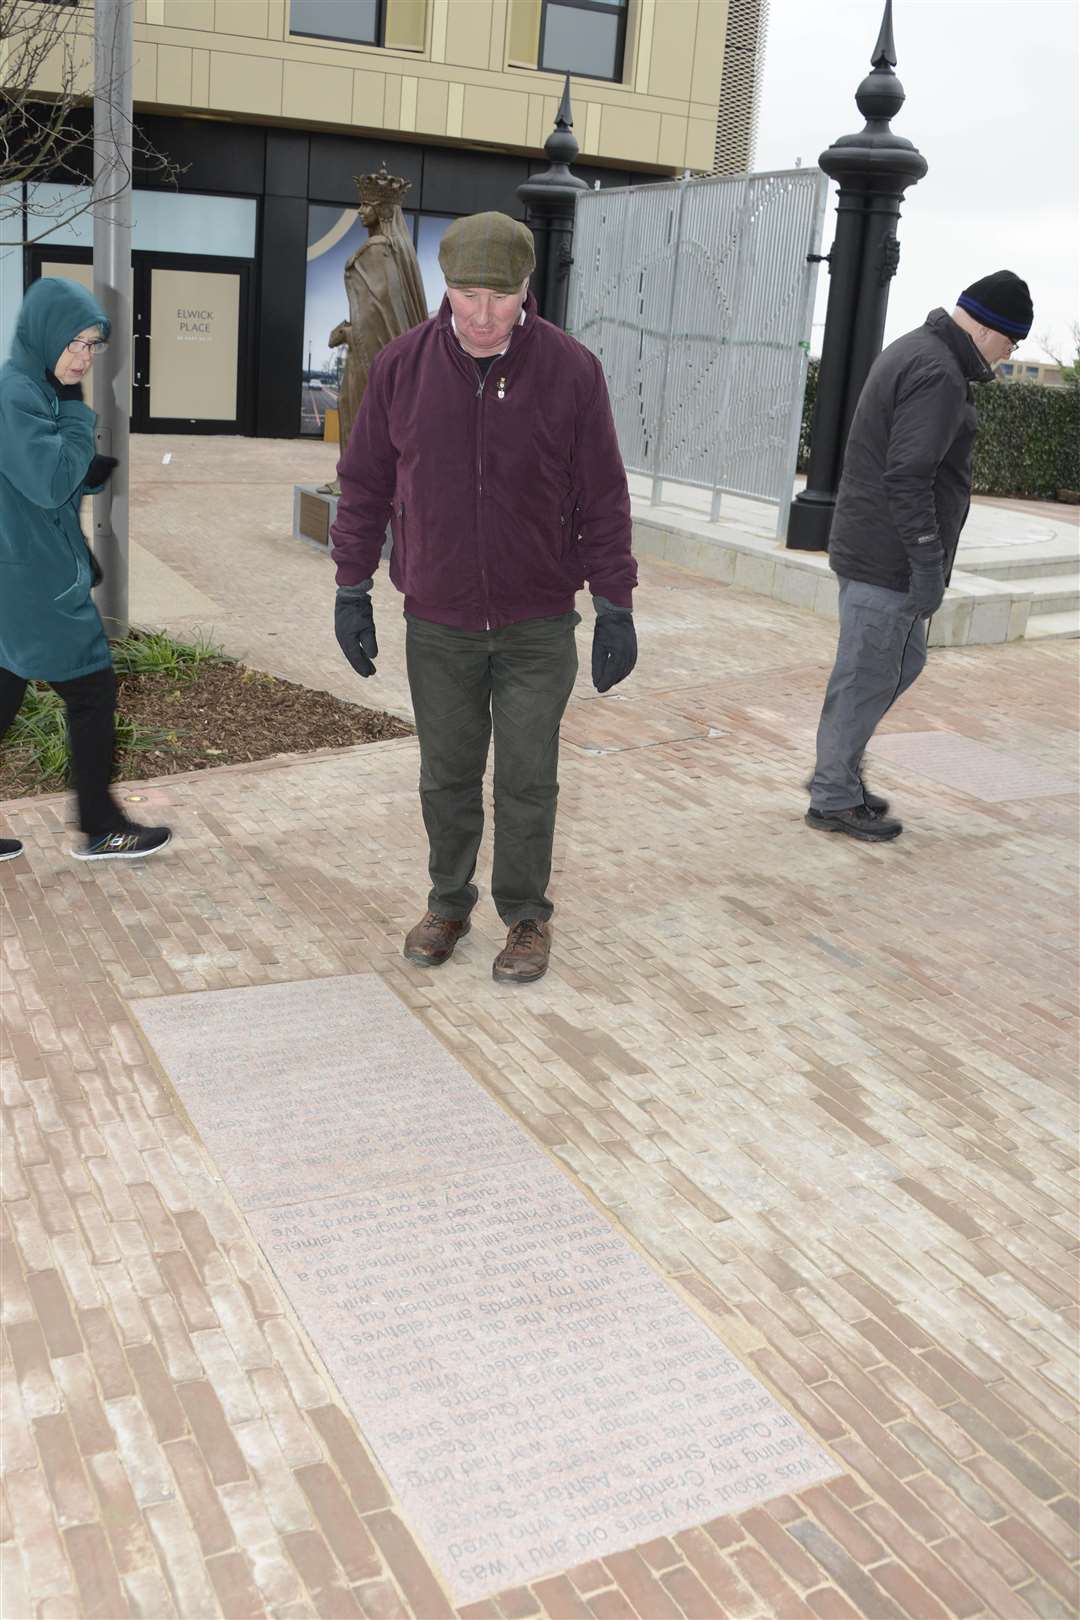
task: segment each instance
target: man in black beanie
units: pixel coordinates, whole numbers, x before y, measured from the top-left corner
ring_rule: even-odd
[[[871,367],[852,422],[829,542],[830,565],[840,577],[838,649],[819,724],[807,824],[869,841],[890,841],[903,830],[884,799],[867,791],[862,778],[862,756],[883,715],[920,674],[926,662],[927,622],[941,605],[970,503],[972,452],[976,426],[972,383],[993,381],[993,365],[1009,356],[1030,331],[1034,310],[1027,285],[1011,271],[1000,271],[975,282],[961,294],[951,315],[942,307],[931,312],[925,324],[889,345]]]

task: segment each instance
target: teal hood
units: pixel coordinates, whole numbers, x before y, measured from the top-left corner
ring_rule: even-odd
[[[45,377],[72,338],[88,327],[109,331],[104,312],[83,286],[58,278],[44,278],[30,285],[19,311],[9,359],[0,369],[0,667],[28,680],[71,681],[109,666],[109,647],[93,600],[90,557],[79,523],[79,505],[95,450],[95,412],[72,390],[60,398]]]
[[[43,277],[32,283],[24,297],[18,313],[9,358],[11,364],[38,382],[42,381],[44,372],[53,369],[66,345],[87,327],[100,326],[104,339],[109,337],[110,324],[103,310],[91,293],[79,284],[66,279]]]

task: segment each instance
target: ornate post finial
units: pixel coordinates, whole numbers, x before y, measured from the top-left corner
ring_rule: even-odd
[[[871,72],[861,83],[856,94],[856,105],[868,121],[867,130],[876,125],[888,132],[890,140],[897,139],[888,128],[889,121],[900,111],[906,98],[903,87],[895,73],[896,53],[893,35],[892,0],[886,0],[881,26],[871,59]]]
[[[565,324],[575,200],[578,194],[588,188],[586,182],[572,172],[571,166],[579,153],[579,145],[573,131],[570,78],[567,72],[553,130],[543,145],[549,167],[532,175],[517,187],[517,195],[526,208],[526,222],[534,232],[537,248],[537,267],[532,284],[543,316],[560,327]]]
[[[565,172],[579,155],[580,147],[573,130],[573,115],[571,101],[571,76],[567,72],[562,94],[555,121],[555,127],[545,142],[544,151],[553,167],[565,178]]]
[[[560,104],[556,116],[556,127],[562,129],[573,129],[573,118],[571,102],[571,88],[570,73],[567,71]]]
[[[895,68],[897,61],[893,33],[892,12],[892,0],[886,0],[882,22],[878,38],[871,59],[871,66],[875,68],[884,67]]]

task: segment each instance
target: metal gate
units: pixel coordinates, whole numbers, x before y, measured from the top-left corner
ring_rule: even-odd
[[[806,257],[820,250],[828,180],[817,168],[732,177],[712,177],[583,193],[577,199],[567,329],[599,357],[607,377],[622,453],[629,471],[650,475],[655,504],[665,480],[712,491],[712,516],[717,517],[721,494],[736,494],[778,503],[778,528],[783,528],[792,494],[817,271]]]

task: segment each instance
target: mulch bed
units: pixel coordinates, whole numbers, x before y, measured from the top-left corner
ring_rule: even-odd
[[[325,692],[313,690],[224,661],[203,663],[194,679],[184,682],[165,674],[124,675],[118,679],[118,713],[155,738],[152,746],[119,754],[115,780],[130,781],[264,759],[273,756],[381,741],[412,735],[412,726],[394,716],[347,703]],[[32,760],[7,745],[0,760],[0,798],[16,798],[60,791],[66,784],[55,777],[43,778]]]

